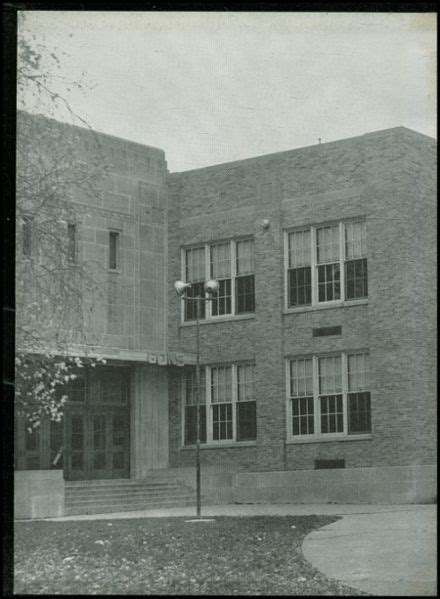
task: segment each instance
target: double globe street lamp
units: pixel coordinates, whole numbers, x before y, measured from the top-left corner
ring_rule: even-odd
[[[183,301],[195,303],[196,313],[196,401],[197,405],[196,414],[196,501],[197,517],[201,516],[201,488],[200,465],[200,338],[199,334],[200,308],[202,302],[208,302],[213,300],[213,296],[217,294],[219,289],[219,283],[215,280],[210,279],[204,283],[204,295],[188,295],[188,291],[192,289],[192,284],[183,282],[179,280],[174,283],[175,290],[178,295]]]

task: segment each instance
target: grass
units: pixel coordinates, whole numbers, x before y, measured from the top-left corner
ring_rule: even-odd
[[[323,576],[302,557],[301,547],[305,534],[339,519],[331,516],[277,517],[217,517],[214,522],[190,523],[181,518],[133,519],[56,522],[19,522],[15,524],[15,594],[103,594],[200,595],[362,595],[366,594]]]

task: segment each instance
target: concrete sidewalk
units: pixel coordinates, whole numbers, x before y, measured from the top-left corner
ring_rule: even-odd
[[[388,510],[365,514],[347,514],[339,521],[317,530],[307,536],[303,544],[303,556],[319,570],[331,578],[335,578],[349,585],[374,595],[389,596],[437,596],[436,566],[437,562],[436,555],[437,542],[436,535],[436,506],[414,506],[406,511]]]
[[[349,585],[374,595],[395,596],[436,596],[436,505],[388,505],[354,504],[350,505],[328,504],[293,505],[289,504],[234,504],[202,507],[202,517],[228,516],[287,515],[329,515],[342,516],[341,520],[313,532],[306,537],[303,544],[303,554],[311,564],[329,577],[340,580]],[[195,507],[184,507],[93,515],[73,516],[49,519],[53,521],[171,517],[195,517]]]

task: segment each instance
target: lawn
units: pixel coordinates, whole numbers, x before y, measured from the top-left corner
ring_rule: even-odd
[[[338,519],[330,516],[284,517],[262,517],[218,517],[212,522],[185,522],[185,518],[130,519],[56,522],[19,522],[15,524],[15,594],[162,594],[185,595],[362,595],[365,594],[324,576],[311,566],[302,556],[301,545],[306,534]]]

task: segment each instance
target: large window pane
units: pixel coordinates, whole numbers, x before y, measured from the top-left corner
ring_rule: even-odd
[[[190,405],[185,407],[185,445],[191,445],[196,444],[197,440],[197,405]],[[200,443],[206,443],[206,405],[200,405]]]
[[[210,249],[211,273],[211,277],[215,279],[225,279],[231,277],[231,265],[230,242],[218,244],[212,245]]]
[[[340,260],[339,237],[339,225],[334,225],[332,226],[324,227],[317,229],[317,235],[316,239],[317,249],[317,264],[333,263]]]
[[[348,393],[348,434],[354,434],[371,433],[371,417],[370,396],[370,392],[364,392],[360,393]]]
[[[345,223],[345,260],[351,260],[366,257],[367,248],[366,239],[366,224],[364,220],[363,222],[351,222]]]
[[[206,279],[205,264],[205,247],[199,247],[185,250],[185,270],[186,282],[194,282],[203,281]]]
[[[303,267],[301,268],[290,269],[288,272],[288,303],[289,307],[305,305],[311,305],[311,267]]]
[[[206,301],[200,301],[196,299],[190,299],[200,297],[204,298],[205,294],[204,289],[204,285],[203,281],[198,283],[192,283],[191,287],[186,290],[186,298],[184,302],[185,317],[185,321],[196,320],[197,316],[197,301],[199,304],[199,319],[204,319],[206,314],[205,309]]]
[[[341,299],[340,282],[340,266],[339,262],[334,264],[329,264],[318,266],[318,302],[332,301]]]
[[[246,313],[255,311],[255,302],[254,279],[254,275],[249,275],[245,276],[236,277],[236,310],[237,314]]]
[[[342,395],[333,395],[331,396],[321,396],[320,399],[321,421],[321,433],[325,434],[328,433],[338,433],[343,432],[343,406]]]
[[[212,315],[215,316],[223,315],[231,313],[231,279],[226,279],[224,280],[219,280],[219,290],[217,294],[213,297],[212,302]]]
[[[334,394],[342,392],[341,356],[329,356],[319,358],[319,391],[320,395]]]
[[[252,274],[254,273],[254,243],[252,239],[236,241],[236,272],[237,276]]]
[[[214,440],[227,440],[232,439],[233,435],[232,418],[232,404],[217,404],[212,406],[213,439]]]
[[[236,407],[237,425],[237,441],[256,440],[256,401],[245,401],[237,403]]]
[[[294,436],[301,435],[314,434],[314,406],[313,397],[300,397],[291,399],[292,404],[292,433]]]
[[[215,403],[232,402],[232,368],[228,366],[226,367],[215,367],[211,369],[211,403]]]
[[[288,238],[289,248],[289,268],[296,268],[306,266],[310,266],[311,262],[311,253],[310,230],[298,231],[290,233]]]
[[[363,298],[368,296],[368,284],[367,263],[367,259],[359,259],[345,262],[345,275],[346,299],[350,299]]]

